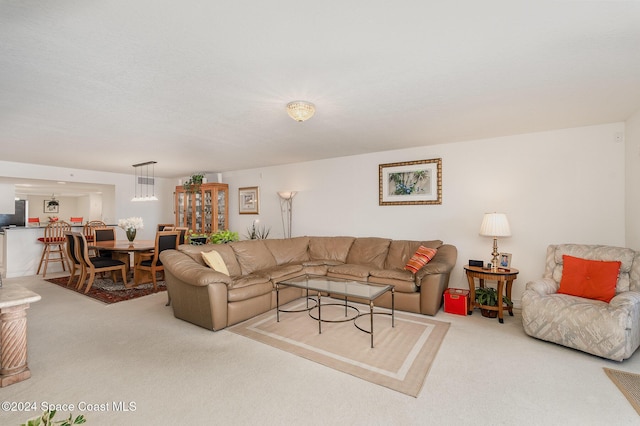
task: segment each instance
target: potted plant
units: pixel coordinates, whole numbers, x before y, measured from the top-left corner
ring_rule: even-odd
[[[205,245],[207,242],[209,238],[209,234],[207,233],[197,233],[191,230],[190,229],[187,233],[188,243],[192,245]]]
[[[493,310],[485,309],[481,306],[489,306],[494,307],[498,306],[498,294],[496,289],[491,287],[481,287],[475,289],[475,300],[481,307],[481,314],[486,317],[493,318],[497,318],[498,310]],[[511,301],[508,297],[503,295],[502,298],[502,302],[509,306],[513,305]]]
[[[256,227],[256,223],[259,220],[255,220],[250,228],[247,229],[247,234],[244,236],[248,239],[267,239],[270,232],[270,228],[268,228],[261,226]]]
[[[183,187],[187,192],[194,193],[200,190],[200,186],[203,182],[204,177],[204,173],[200,172],[191,175],[191,176],[188,180],[184,182]]]
[[[239,241],[239,236],[237,232],[233,232],[229,230],[220,230],[210,236],[210,241],[214,244],[224,244],[235,241]]]
[[[71,413],[68,418],[61,420],[53,420],[56,413],[56,410],[45,410],[41,416],[36,417],[29,419],[26,423],[22,423],[21,426],[48,426],[52,425],[69,426],[77,424],[82,424],[86,422],[84,415],[80,415],[75,418],[74,419]]]

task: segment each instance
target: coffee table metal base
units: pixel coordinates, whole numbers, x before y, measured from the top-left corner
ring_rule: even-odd
[[[280,322],[279,312],[291,313],[308,311],[310,317],[318,322],[318,333],[322,334],[322,322],[335,323],[353,321],[355,327],[361,331],[371,335],[371,348],[374,348],[374,315],[391,315],[392,321],[392,328],[395,328],[395,292],[393,287],[390,288],[392,302],[391,313],[381,312],[374,312],[374,303],[372,299],[369,304],[370,309],[368,313],[361,313],[357,307],[348,304],[346,296],[343,303],[328,303],[322,304],[322,295],[319,291],[317,295],[317,300],[309,295],[309,289],[306,290],[306,294],[307,304],[306,308],[293,310],[286,310],[280,309],[279,302],[279,290],[280,284],[276,282],[276,314],[277,322]],[[345,319],[322,319],[322,306],[343,306],[345,309]],[[370,316],[370,329],[368,330],[359,326],[356,321],[359,317]],[[348,309],[354,310],[356,312],[355,316],[348,316]],[[309,306],[309,299],[315,302],[315,306]],[[317,317],[312,313],[316,308],[318,312]]]

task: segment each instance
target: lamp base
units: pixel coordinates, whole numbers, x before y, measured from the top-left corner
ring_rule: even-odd
[[[492,271],[496,271],[498,269],[499,259],[499,255],[497,242],[497,238],[495,237],[494,236],[493,242],[492,263]]]

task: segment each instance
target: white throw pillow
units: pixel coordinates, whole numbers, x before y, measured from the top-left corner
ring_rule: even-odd
[[[208,252],[201,252],[202,257],[205,263],[211,268],[228,276],[229,276],[229,271],[220,254],[217,251],[213,250]]]

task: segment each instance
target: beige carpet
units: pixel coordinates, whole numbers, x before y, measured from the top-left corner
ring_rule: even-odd
[[[604,367],[605,372],[631,404],[640,416],[640,374],[636,374],[624,371],[612,369]]]
[[[371,382],[412,396],[417,397],[443,340],[449,328],[449,323],[432,320],[426,316],[395,311],[395,328],[391,328],[391,315],[374,315],[374,348],[370,348],[370,335],[356,328],[352,321],[337,323],[322,323],[322,334],[318,334],[318,323],[305,312],[280,314],[280,323],[276,322],[275,310],[273,310],[232,327],[228,330]],[[322,313],[324,319],[339,319],[345,314],[341,307],[323,306]],[[357,320],[359,327],[369,330],[369,316],[364,316]],[[284,307],[286,309],[298,309],[304,306],[305,301],[295,301]],[[356,305],[363,312],[368,312],[368,307]]]

